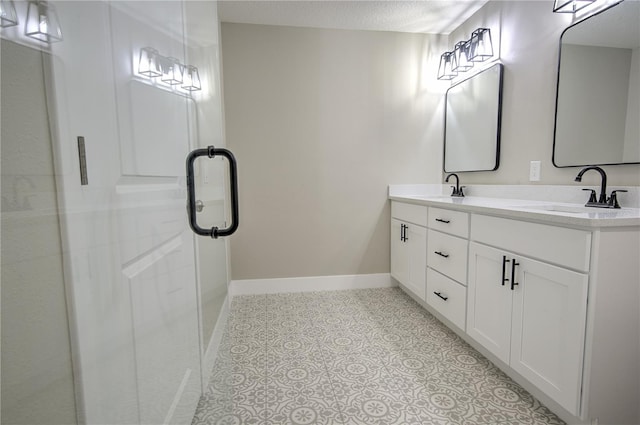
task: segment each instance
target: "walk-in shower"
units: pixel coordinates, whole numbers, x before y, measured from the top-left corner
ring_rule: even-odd
[[[13,11],[15,18],[1,21],[2,157],[2,424],[130,423],[189,424],[216,355],[227,310],[227,248],[225,239],[196,238],[188,225],[185,159],[190,151],[211,145],[224,148],[220,76],[219,27],[216,2],[159,1],[15,2],[2,0],[2,13]],[[220,157],[195,161],[193,183],[202,207],[197,219],[202,226],[224,228],[231,218],[226,201],[228,166]],[[158,52],[157,76],[142,68],[150,50]],[[37,16],[36,39],[24,28]]]

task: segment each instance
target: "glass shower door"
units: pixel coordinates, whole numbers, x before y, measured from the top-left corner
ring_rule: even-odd
[[[218,49],[215,3],[204,3],[196,22],[188,4],[176,1],[140,2],[95,2],[49,2],[64,37],[53,45],[39,41],[36,50],[41,59],[41,96],[51,135],[50,159],[55,180],[53,232],[58,234],[59,267],[61,278],[58,306],[65,314],[59,318],[67,328],[68,371],[74,395],[71,401],[79,423],[190,423],[217,347],[213,338],[217,318],[223,323],[227,281],[225,241],[195,241],[187,223],[184,159],[189,151],[214,139],[222,140],[221,118],[209,114],[221,110],[217,55],[212,63],[210,53]],[[15,401],[17,410],[28,410],[29,389],[40,376],[5,386],[5,371],[17,366],[4,361],[7,344],[3,335],[3,396],[23,392]],[[3,332],[16,330],[16,342],[34,330],[23,324],[18,331],[19,313],[5,310],[5,277],[3,270]],[[13,151],[6,150],[3,132],[3,167],[20,159],[31,121],[26,120],[15,132],[18,143]],[[139,63],[144,49],[156,51],[160,75],[146,75]],[[2,401],[3,423],[48,423],[46,406],[39,418],[8,414]],[[35,335],[31,345],[20,346],[27,359],[37,350],[46,350],[46,340]],[[9,198],[3,169],[3,227],[15,199]],[[195,32],[202,23],[216,29],[214,41]],[[14,186],[29,185],[30,176],[11,171]],[[205,209],[204,215],[226,210],[224,190],[216,200],[218,208]],[[215,169],[205,171],[201,186],[214,186]],[[198,80],[186,81],[188,66],[199,68]],[[47,306],[47,300],[25,295],[21,301]],[[53,24],[52,16],[41,15],[40,28]],[[13,241],[3,238],[3,263]],[[20,288],[20,272],[5,276]],[[18,2],[18,13],[25,19],[27,3]],[[5,109],[3,89],[3,131]]]
[[[56,176],[44,85],[43,62],[48,58],[39,49],[5,38],[4,33],[0,48],[1,80],[1,150],[1,274],[1,353],[2,415],[0,422],[4,424],[76,424],[76,407],[62,257],[63,253],[57,203]]]

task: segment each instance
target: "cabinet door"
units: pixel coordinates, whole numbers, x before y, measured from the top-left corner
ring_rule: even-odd
[[[518,258],[518,285],[513,293],[513,307],[511,367],[551,397],[574,415],[578,414],[582,374],[588,279],[587,275],[575,272],[526,258]]]
[[[502,251],[472,242],[470,245],[467,317],[467,333],[474,339],[503,361],[509,363],[510,352],[512,305],[512,292],[508,283],[503,285],[502,275],[504,254]],[[505,271],[509,279],[510,262]]]
[[[406,233],[406,243],[408,246],[408,278],[405,284],[408,288],[422,300],[426,300],[426,274],[427,240],[427,228],[415,225],[409,224]]]
[[[405,224],[399,220],[395,219],[391,219],[391,244],[390,251],[391,257],[390,259],[391,275],[399,282],[406,285],[408,281],[408,246],[404,241],[402,228]]]

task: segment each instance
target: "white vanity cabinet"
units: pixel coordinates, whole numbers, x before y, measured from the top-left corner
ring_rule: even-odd
[[[391,237],[391,276],[410,290],[421,299],[425,300],[426,263],[427,231],[426,227],[427,221],[427,207],[416,205],[392,202]]]
[[[426,227],[426,286],[424,306],[485,355],[568,423],[640,424],[640,209],[567,213],[562,209],[535,209],[525,201],[507,201],[488,198],[467,198],[460,200],[390,195],[397,205],[405,198],[428,207]]]
[[[584,344],[588,275],[558,267],[509,252],[472,242],[470,246],[467,334],[556,401],[574,415],[578,414],[582,372],[582,355]]]
[[[469,270],[467,320],[467,334],[553,399],[573,415],[579,415],[585,335],[591,233],[586,231],[473,214],[472,219]]]
[[[427,266],[426,303],[457,327],[464,331],[465,327],[466,286],[467,278],[467,265],[469,218],[469,213],[437,208],[429,207],[428,221]]]

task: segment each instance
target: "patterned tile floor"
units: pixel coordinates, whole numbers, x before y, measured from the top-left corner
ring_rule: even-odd
[[[403,424],[564,424],[560,419],[398,288],[235,297],[219,356],[207,392],[203,395],[192,424],[373,424],[380,425]]]

